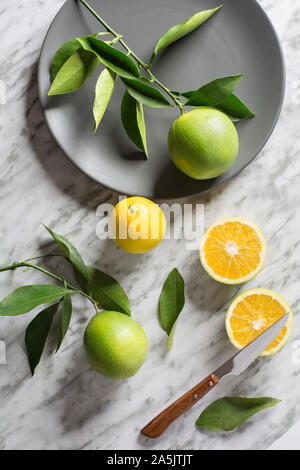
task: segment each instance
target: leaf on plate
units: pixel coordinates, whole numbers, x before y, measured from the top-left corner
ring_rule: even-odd
[[[61,312],[60,323],[59,338],[57,346],[56,352],[58,351],[69,327],[70,322],[72,314],[72,306],[71,297],[70,295],[66,295],[63,299]]]
[[[280,400],[268,397],[255,398],[233,397],[225,397],[215,401],[204,410],[196,422],[197,426],[213,431],[230,431],[236,428],[253,415],[258,412],[270,407],[272,407],[280,403]]]
[[[59,303],[50,306],[38,313],[36,317],[31,321],[26,330],[25,337],[25,342],[28,358],[29,363],[32,375],[34,375],[35,369],[39,363],[47,341],[52,324],[54,316],[57,311]]]
[[[44,225],[44,226],[65,254],[67,258],[78,271],[86,278],[88,278],[87,270],[83,260],[81,256],[77,250],[71,242],[64,237],[52,231],[51,229]]]
[[[199,88],[199,89],[192,92],[183,93],[183,96],[191,95],[185,104],[187,106],[213,106],[218,105],[222,103],[227,99],[228,99],[239,83],[243,75],[236,75],[234,76],[228,76],[216,79]]]
[[[213,15],[222,8],[222,4],[220,6],[214,9],[207,10],[201,11],[192,16],[181,23],[170,28],[160,39],[156,45],[155,49],[150,61],[150,65],[152,64],[155,58],[159,51],[173,43],[179,39],[185,36],[193,31],[209,19]]]
[[[128,78],[140,78],[140,73],[139,69],[135,63],[130,57],[119,50],[109,45],[104,41],[91,37],[84,40],[79,38],[83,48],[88,52],[93,52],[101,61],[104,65],[117,74],[123,77]]]
[[[204,106],[208,106],[221,111],[227,115],[233,122],[237,122],[244,119],[250,118],[255,116],[255,113],[250,110],[236,95],[232,93],[226,100],[218,105],[214,106],[208,105],[202,105]],[[171,92],[176,95],[181,95],[189,99],[196,90],[193,91],[190,91],[181,93],[176,91]]]
[[[53,81],[58,72],[67,59],[73,55],[73,53],[82,47],[80,42],[77,38],[73,38],[75,39],[70,40],[65,43],[59,48],[55,54],[54,59],[53,59],[50,71],[50,80]],[[95,35],[91,35],[91,37],[96,37],[97,35],[96,33]],[[86,36],[81,39],[85,39],[90,36]]]
[[[45,304],[56,300],[61,297],[72,292],[70,289],[54,285],[40,284],[35,285],[29,285],[20,287],[13,291],[0,302],[0,316],[15,316],[29,312],[39,305]]]
[[[83,49],[77,49],[66,61],[62,66],[55,77],[50,89],[47,95],[58,95],[72,93],[79,89],[96,69],[99,66],[100,62],[99,58],[91,52]]]
[[[184,280],[178,270],[175,267],[170,273],[167,278],[163,286],[160,296],[159,306],[160,308],[160,317],[163,328],[170,337],[169,348],[172,347],[175,325],[176,321],[184,306],[185,300],[185,285]]]
[[[100,308],[107,310],[116,311],[131,316],[130,306],[128,298],[125,292],[118,282],[112,277],[103,272],[98,269],[90,267],[87,267],[89,285],[86,280],[86,279],[81,276],[79,272],[75,270],[76,279],[83,291],[92,297],[97,303]]]
[[[146,136],[146,131],[143,108],[143,105],[134,98],[125,90],[121,106],[121,119],[125,130],[128,136],[137,147],[145,153],[148,159]]]
[[[255,116],[255,113],[252,112],[235,94],[231,94],[227,99],[215,108],[218,109],[226,114],[235,122],[245,119],[250,118]]]
[[[227,115],[233,122],[237,122],[244,119],[250,118],[255,116],[255,113],[250,110],[236,95],[232,93],[225,101],[216,106],[206,105],[203,104],[202,106],[208,106],[212,108],[217,109],[221,111]],[[192,90],[194,91],[189,91],[181,93],[177,91],[173,91],[171,92],[177,96],[183,96],[189,98],[198,90]]]
[[[172,106],[167,99],[162,94],[159,90],[141,80],[133,79],[127,79],[121,78],[125,85],[129,94],[135,99],[141,103],[148,106],[156,108],[164,108]]]
[[[101,73],[97,81],[95,89],[95,98],[93,108],[93,112],[95,123],[94,133],[96,132],[109,102],[113,92],[117,75],[109,69],[105,68]]]

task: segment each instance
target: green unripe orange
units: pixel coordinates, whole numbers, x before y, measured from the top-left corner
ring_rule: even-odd
[[[145,359],[147,351],[147,338],[144,331],[139,324],[127,315],[113,311],[101,311],[91,319],[85,331],[84,338],[84,345],[88,361],[93,369],[97,372],[111,379],[124,379],[133,376],[141,367]]]
[[[200,180],[214,178],[223,174],[231,167],[237,156],[239,148],[239,141],[237,132],[235,127],[231,120],[223,113],[213,108],[199,108],[183,114],[171,126],[168,139],[169,149],[172,160],[176,167],[184,173],[192,178]]]

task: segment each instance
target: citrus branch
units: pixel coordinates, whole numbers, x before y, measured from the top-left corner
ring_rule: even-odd
[[[84,0],[79,0],[89,11],[104,27],[104,28],[116,38],[116,42],[118,41],[123,47],[127,51],[128,55],[132,56],[138,64],[138,65],[144,69],[150,78],[151,82],[156,83],[160,88],[164,90],[167,95],[172,99],[175,104],[175,106],[179,107],[181,114],[183,113],[183,106],[179,98],[174,95],[165,85],[158,80],[150,70],[150,66],[140,59],[130,48],[124,41],[121,34],[117,33],[110,25],[108,25],[102,17]]]
[[[59,282],[72,291],[71,293],[76,293],[81,295],[87,298],[92,303],[98,313],[98,308],[97,304],[93,298],[84,292],[80,290],[66,282],[65,278],[58,276],[51,272],[41,267],[31,263],[29,261],[50,256],[60,256],[65,257],[62,255],[45,255],[39,257],[33,258],[20,262],[15,262],[11,265],[4,267],[0,268],[0,272],[2,272],[10,270],[14,270],[18,268],[25,267],[31,268],[39,271],[45,274]]]

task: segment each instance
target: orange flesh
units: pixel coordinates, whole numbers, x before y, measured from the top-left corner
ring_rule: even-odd
[[[221,277],[229,279],[240,279],[247,276],[256,269],[260,262],[260,254],[262,250],[261,240],[254,229],[248,225],[239,221],[231,221],[212,228],[208,235],[203,248],[207,265],[212,269],[215,274]]]
[[[236,304],[229,321],[233,337],[243,348],[279,319],[286,314],[286,310],[277,300],[266,294],[251,294]],[[269,351],[277,346],[281,343],[287,332],[287,327],[285,326],[275,340],[268,346],[265,351]]]

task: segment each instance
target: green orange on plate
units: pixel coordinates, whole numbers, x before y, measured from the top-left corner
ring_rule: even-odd
[[[238,134],[235,126],[230,119],[223,113],[215,109],[209,108],[200,108],[188,112],[181,115],[171,126],[168,139],[170,154],[173,162],[179,170],[192,178],[199,180],[209,179],[217,177],[225,173],[233,164],[237,156],[239,148],[239,143]]]

